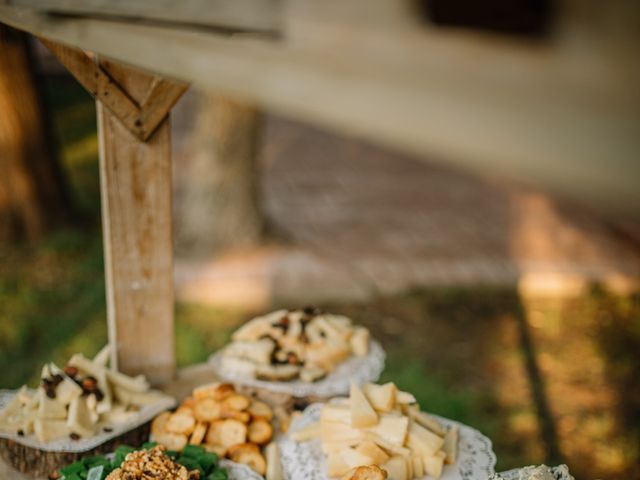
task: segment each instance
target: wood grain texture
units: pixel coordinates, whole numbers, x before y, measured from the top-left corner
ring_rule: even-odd
[[[394,12],[392,25],[371,18],[367,8],[361,22],[343,22],[333,16],[340,2],[332,1],[313,8],[303,1],[294,1],[287,19],[283,41],[262,40],[130,23],[77,18],[69,19],[53,18],[20,8],[0,6],[0,20],[38,34],[82,47],[165,76],[189,81],[200,87],[244,98],[293,117],[386,144],[430,161],[438,160],[471,172],[511,177],[603,210],[638,218],[640,214],[640,190],[635,179],[640,177],[640,95],[637,88],[640,70],[634,51],[610,50],[572,40],[555,39],[537,44],[510,41],[500,37],[422,28],[415,22],[402,21],[402,15]]]
[[[90,15],[130,17],[193,24],[230,29],[265,31],[277,31],[280,21],[280,12],[283,1],[277,0],[182,0],[178,2],[171,0],[12,0],[12,4],[30,7],[49,12]]]
[[[107,285],[107,308],[110,342],[114,345],[112,361],[122,371],[130,375],[145,374],[153,384],[162,384],[172,379],[175,371],[173,272],[172,255],[170,118],[165,118],[152,136],[145,142],[138,139],[107,109],[98,102],[98,114],[103,228]],[[133,98],[142,99],[153,82],[153,77],[129,69],[125,84]],[[122,76],[126,71],[124,67],[110,63],[100,65],[115,77]]]
[[[50,474],[83,458],[112,452],[120,445],[140,445],[149,439],[151,421],[140,426],[85,452],[48,452],[28,447],[11,440],[0,439],[0,479],[7,480],[48,479]]]
[[[42,38],[42,42],[75,77],[91,95],[102,102],[127,128],[131,132],[142,140],[147,140],[152,134],[187,88],[185,84],[147,75],[144,82],[140,81],[135,86],[128,84],[126,69],[120,69],[113,62],[104,61],[99,64],[81,50]],[[132,92],[140,101],[133,100],[126,89],[137,88],[141,92]]]
[[[155,130],[158,126],[166,117],[174,105],[185,92],[188,87],[184,84],[156,77],[149,91],[149,95],[144,100],[141,104],[140,121],[142,125],[143,132],[143,139],[147,139]]]

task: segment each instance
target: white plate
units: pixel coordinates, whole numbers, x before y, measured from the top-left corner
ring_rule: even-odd
[[[104,443],[136,428],[151,420],[158,414],[175,406],[176,402],[174,398],[165,395],[153,404],[142,406],[135,417],[124,423],[110,425],[111,430],[107,432],[101,430],[91,437],[72,440],[68,437],[62,437],[46,442],[39,441],[35,435],[20,436],[12,432],[0,431],[0,438],[9,439],[28,447],[51,452],[82,452],[91,450]],[[0,410],[4,409],[17,393],[17,390],[0,390]]]
[[[306,397],[310,396],[325,398],[347,395],[349,391],[352,379],[359,384],[376,382],[384,369],[385,363],[385,352],[377,341],[371,340],[368,355],[362,357],[352,356],[337,366],[335,370],[323,379],[312,383],[303,382],[298,380],[286,382],[266,381],[256,379],[252,376],[248,376],[222,368],[222,350],[210,356],[208,362],[215,370],[218,377],[228,382],[245,386],[264,389],[297,397]]]
[[[446,465],[443,471],[442,480],[478,480],[485,479],[495,472],[496,457],[492,449],[492,444],[490,440],[475,429],[455,421],[436,416],[447,429],[457,425],[459,429],[458,457],[454,465]],[[320,440],[298,443],[294,441],[287,435],[281,438],[279,442],[282,458],[282,464],[286,480],[328,480],[325,456],[321,450]],[[302,415],[291,423],[290,431],[294,432],[319,420],[323,404],[317,403],[309,406]],[[424,476],[425,480],[432,477]]]
[[[228,480],[264,480],[264,478],[249,467],[243,464],[239,464],[225,459],[220,460],[220,465],[227,470],[228,474]]]

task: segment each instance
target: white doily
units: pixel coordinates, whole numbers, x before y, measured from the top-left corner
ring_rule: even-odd
[[[337,366],[335,370],[321,380],[311,383],[297,381],[282,382],[258,380],[253,377],[222,369],[222,351],[217,352],[209,357],[209,364],[215,369],[217,376],[228,382],[245,386],[264,389],[297,397],[315,396],[321,398],[326,398],[348,394],[352,380],[359,384],[377,381],[385,367],[385,353],[381,345],[377,341],[371,340],[369,347],[369,353],[363,357],[352,356]]]
[[[493,474],[496,460],[491,441],[478,431],[461,423],[441,417],[435,416],[448,429],[456,425],[459,429],[458,456],[455,464],[445,466],[441,480],[477,480],[484,479]],[[286,480],[328,480],[326,462],[319,440],[298,443],[292,440],[289,435],[281,437],[279,442],[282,464]],[[318,421],[323,404],[315,403],[306,408],[302,416],[293,421],[290,428],[291,433]],[[424,476],[425,480],[430,477]]]
[[[46,442],[40,442],[34,435],[20,436],[14,433],[0,431],[0,438],[10,439],[28,447],[51,452],[82,452],[91,450],[106,442],[138,427],[153,419],[159,413],[172,408],[176,405],[175,399],[171,397],[167,396],[152,404],[141,407],[137,415],[130,421],[123,423],[110,425],[113,431],[107,432],[101,431],[92,437],[88,438],[82,438],[78,440],[72,440],[68,437],[63,437]],[[4,409],[18,391],[13,390],[0,390],[0,410]]]
[[[533,466],[517,469],[511,470],[497,474],[496,474],[487,480],[520,480],[522,474],[526,474],[528,470],[536,468]],[[561,465],[556,467],[549,467],[550,470],[555,480],[574,480],[573,476],[569,472],[567,465]],[[528,476],[524,475],[525,479]]]
[[[227,470],[228,474],[228,480],[264,480],[264,478],[259,474],[246,465],[233,462],[229,460],[223,459],[220,461],[220,465]]]

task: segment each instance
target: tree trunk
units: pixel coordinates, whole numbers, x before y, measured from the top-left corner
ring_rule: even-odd
[[[0,24],[0,240],[16,240],[24,238],[30,241],[38,240],[50,229],[67,222],[72,218],[72,207],[59,165],[52,147],[51,132],[47,125],[38,92],[26,34]]]
[[[181,254],[192,257],[205,256],[230,247],[244,247],[257,244],[262,240],[265,228],[265,220],[259,205],[259,171],[257,159],[258,146],[263,122],[261,114],[255,107],[237,102],[224,97],[198,94],[198,109],[187,149],[187,159],[181,167],[182,186],[179,196],[179,211],[176,216],[177,248]]]

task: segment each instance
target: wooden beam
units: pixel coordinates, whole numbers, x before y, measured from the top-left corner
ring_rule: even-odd
[[[156,77],[148,91],[148,97],[141,100],[141,104],[132,99],[118,83],[106,73],[104,69],[82,50],[67,46],[42,38],[40,40],[92,95],[103,103],[122,123],[127,129],[143,141],[147,140],[166,116],[173,106],[186,90],[187,86],[183,84]]]
[[[186,85],[158,77],[156,77],[147,97],[141,105],[139,119],[141,126],[144,140],[148,139],[158,126],[164,119],[175,104],[187,89]]]
[[[275,32],[280,28],[281,20],[282,0],[182,0],[178,2],[171,0],[10,0],[13,5],[34,8],[41,11],[79,15],[109,16],[126,17],[137,19],[156,20],[166,22],[199,25],[220,28],[248,31]]]
[[[63,42],[69,43],[167,76],[192,82],[200,87],[248,99],[280,113],[367,138],[417,155],[417,159],[438,160],[475,173],[509,176],[610,212],[640,217],[640,190],[635,179],[640,177],[640,98],[637,87],[640,76],[633,49],[609,55],[607,50],[542,43],[507,42],[501,37],[420,28],[420,24],[388,27],[383,23],[365,25],[330,22],[318,12],[302,13],[290,20],[292,36],[276,41],[94,19],[69,19],[53,18],[15,7],[0,6],[0,21]]]
[[[103,228],[107,285],[107,308],[110,343],[114,346],[112,362],[122,371],[131,375],[143,373],[155,384],[162,384],[172,379],[175,371],[173,272],[172,257],[172,218],[170,125],[168,116],[164,118],[153,135],[145,142],[135,137],[111,111],[98,102],[98,114]],[[106,69],[115,78],[119,78],[129,95],[137,101],[152,97],[148,92],[154,88],[154,77],[110,62],[106,64],[101,62],[101,67]]]

